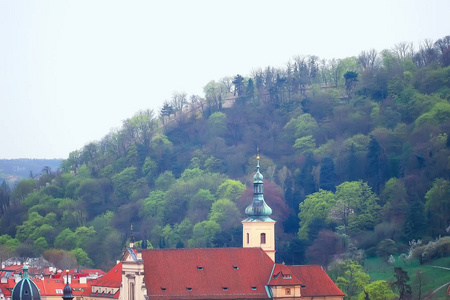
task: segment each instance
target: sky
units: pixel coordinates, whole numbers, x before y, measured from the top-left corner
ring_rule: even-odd
[[[450,34],[450,0],[351,0],[308,0],[282,0],[278,1],[252,0],[127,1],[105,0],[42,0],[38,1],[0,0],[0,159],[27,158],[67,158],[70,152],[82,149],[87,143],[100,140],[112,130],[121,127],[123,121],[144,109],[154,109],[158,114],[165,100],[169,100],[175,91],[203,96],[203,88],[209,81],[239,74],[247,77],[254,70],[267,67],[284,67],[289,60],[298,55],[315,55],[327,59],[354,56],[365,50],[375,49],[379,51],[390,48],[401,42],[413,42],[416,48],[426,39],[436,40]]]

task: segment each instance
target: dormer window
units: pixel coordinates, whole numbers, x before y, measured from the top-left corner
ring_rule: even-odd
[[[192,291],[192,288],[190,287],[186,287],[187,292],[188,291]]]
[[[239,268],[239,267],[235,265],[234,267],[233,265],[233,268],[234,270],[238,270]]]
[[[256,286],[252,286],[252,288],[251,286],[252,290],[256,290],[257,289]]]
[[[223,287],[223,290],[226,291],[228,290],[228,287]]]
[[[198,271],[199,270],[203,270],[204,268],[201,266],[197,266]]]
[[[292,278],[290,274],[283,274],[283,279],[291,279]]]
[[[166,291],[166,288],[165,287],[161,287],[162,292],[163,291]]]

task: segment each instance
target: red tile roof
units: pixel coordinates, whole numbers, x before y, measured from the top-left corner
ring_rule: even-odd
[[[0,283],[0,288],[2,293],[6,296],[11,296],[12,290],[14,288],[15,284],[15,280],[13,279],[7,279],[7,283]]]
[[[271,286],[300,285],[300,286],[304,285],[292,272],[289,268],[289,267],[283,264],[276,264],[268,285]]]
[[[301,295],[307,297],[330,296],[343,296],[345,295],[334,283],[331,279],[326,273],[321,266],[315,265],[298,265],[294,266],[287,266],[292,272],[302,283],[306,287],[301,289]]]
[[[63,295],[63,290],[66,284],[65,284],[63,279],[50,279],[46,278],[44,279],[40,279],[32,278],[33,282],[35,282],[40,291],[41,296],[46,296]],[[79,280],[72,279],[72,280],[69,284],[73,290],[72,292],[75,296],[84,294],[84,291],[90,287],[91,283],[89,280],[85,283],[80,283]]]
[[[102,270],[98,269],[80,269],[76,270],[69,270],[69,275],[73,278],[87,277],[91,275],[103,276],[106,273]],[[62,270],[59,270],[58,273],[53,275],[52,278],[60,278],[66,276],[66,272]]]
[[[171,298],[184,299],[193,299],[220,298],[224,299],[241,298],[268,298],[266,287],[270,275],[274,266],[273,262],[261,248],[201,248],[199,249],[183,249],[143,250],[142,254],[144,262],[145,281],[148,297],[152,299],[167,299]]]
[[[107,287],[113,287],[120,288],[121,283],[122,279],[122,263],[118,263],[109,271],[103,276],[99,279],[94,282],[92,286]]]

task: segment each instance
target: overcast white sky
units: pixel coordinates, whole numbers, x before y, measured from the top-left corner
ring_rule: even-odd
[[[165,99],[169,99],[175,90],[203,96],[203,87],[211,80],[218,80],[224,76],[249,75],[253,69],[269,66],[280,67],[295,55],[317,55],[322,58],[344,58],[372,48],[381,51],[403,41],[413,42],[416,46],[427,37],[434,40],[450,34],[450,0],[413,0],[297,1],[215,1],[211,0],[149,1],[80,0],[74,1],[54,0],[44,1],[0,0],[0,158],[67,158],[70,152],[81,148],[89,142],[99,140],[113,129],[120,127],[123,121],[142,109],[152,108],[159,111]]]

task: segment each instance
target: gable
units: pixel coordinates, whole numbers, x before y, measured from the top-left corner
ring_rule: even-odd
[[[93,284],[91,285],[98,287],[103,287],[120,288],[122,277],[122,263],[118,263],[109,271],[102,277],[99,279]]]
[[[145,282],[148,297],[153,299],[162,298],[194,299],[268,298],[266,286],[274,264],[264,251],[259,248],[204,248],[202,249],[179,249],[143,250],[143,255],[145,275]]]
[[[288,266],[281,264],[276,264],[273,272],[269,281],[269,286],[303,286],[302,282],[297,278],[289,268]]]

